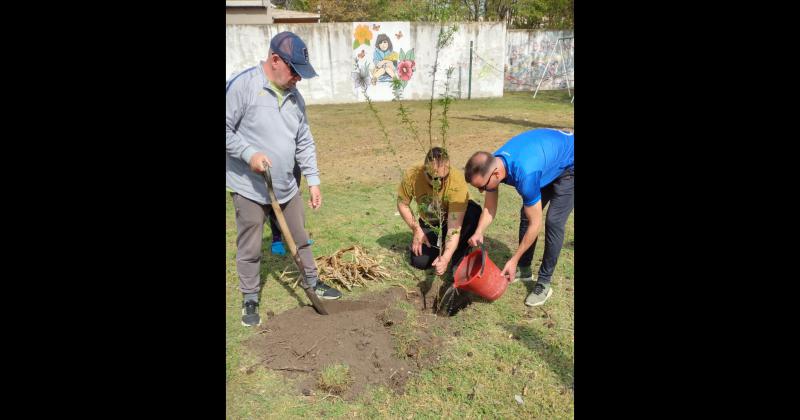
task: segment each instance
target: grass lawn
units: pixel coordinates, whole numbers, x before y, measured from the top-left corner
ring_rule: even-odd
[[[409,380],[402,396],[383,388],[371,389],[354,401],[302,396],[280,372],[261,368],[245,373],[256,361],[243,344],[257,332],[240,325],[241,303],[235,260],[236,229],[232,201],[226,193],[226,372],[227,418],[298,418],[335,417],[384,418],[574,418],[573,386],[574,214],[568,220],[564,245],[552,282],[554,291],[549,301],[540,308],[527,308],[523,303],[531,284],[519,282],[510,285],[503,297],[494,303],[475,303],[448,320],[451,328],[443,334],[439,361]],[[323,207],[315,212],[306,207],[307,228],[314,240],[314,256],[328,255],[341,248],[356,244],[382,259],[384,266],[397,277],[366,289],[343,290],[345,299],[356,299],[362,294],[382,290],[397,282],[412,290],[416,285],[404,256],[412,235],[396,211],[395,196],[402,168],[422,162],[425,152],[397,123],[395,103],[377,103],[378,110],[391,135],[391,145],[386,144],[366,104],[308,106],[308,115],[317,145],[319,166],[322,173]],[[507,92],[503,98],[453,102],[450,109],[448,143],[452,164],[461,169],[470,155],[477,150],[493,151],[513,135],[537,127],[573,127],[574,112],[566,92],[540,92],[534,101],[529,92]],[[486,233],[489,256],[500,268],[516,248],[521,199],[511,187],[501,186],[498,216]],[[299,303],[285,289],[286,280],[276,280],[282,271],[293,264],[290,256],[271,256],[266,235],[261,274],[265,281],[260,312],[263,320],[268,309],[277,314],[296,307]],[[407,102],[427,144],[427,101]],[[544,241],[542,231],[534,257],[534,274],[538,269]],[[483,204],[483,196],[470,186],[470,197]],[[515,401],[515,395],[522,396],[523,405]],[[433,134],[439,138],[437,123]]]

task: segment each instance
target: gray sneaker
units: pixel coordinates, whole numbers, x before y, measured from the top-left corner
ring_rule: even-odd
[[[548,298],[552,295],[552,289],[549,283],[542,284],[537,282],[534,286],[533,290],[527,297],[525,301],[525,305],[533,307],[541,305],[545,303]]]
[[[317,296],[323,299],[332,300],[338,299],[343,295],[338,290],[327,285],[320,280],[318,280],[315,288],[314,289]]]
[[[518,281],[532,281],[533,279],[532,271],[531,267],[517,267],[515,278],[512,280],[512,284]]]
[[[258,313],[258,302],[252,300],[248,300],[243,302],[242,315],[242,320],[241,318],[242,325],[247,327],[260,325],[261,323],[260,317]]]

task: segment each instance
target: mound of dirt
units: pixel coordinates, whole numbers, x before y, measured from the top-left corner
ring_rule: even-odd
[[[247,371],[251,373],[258,365],[281,372],[286,376],[297,379],[297,392],[305,395],[324,394],[317,386],[318,373],[326,366],[341,363],[349,366],[352,385],[340,396],[345,399],[352,399],[359,395],[369,386],[385,386],[397,392],[402,392],[406,381],[420,369],[436,360],[440,339],[431,332],[433,325],[447,330],[447,317],[437,317],[429,311],[416,313],[415,328],[404,327],[406,312],[397,308],[395,304],[398,300],[406,300],[420,310],[424,307],[423,299],[412,293],[409,297],[402,288],[391,288],[385,291],[366,295],[355,301],[324,301],[329,316],[320,316],[309,306],[292,309],[266,320],[247,346],[261,361]],[[403,354],[398,356],[399,349]]]

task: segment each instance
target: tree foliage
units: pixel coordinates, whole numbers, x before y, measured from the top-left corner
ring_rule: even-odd
[[[510,29],[574,29],[574,0],[286,0],[282,6],[289,9],[321,13],[321,22],[390,21],[434,22],[449,21],[471,22],[476,21],[505,21]]]

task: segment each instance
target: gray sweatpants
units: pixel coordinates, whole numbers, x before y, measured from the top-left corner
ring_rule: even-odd
[[[231,193],[235,210],[237,230],[237,252],[236,257],[237,267],[240,283],[240,291],[246,294],[259,292],[261,283],[260,268],[262,253],[262,235],[266,218],[272,211],[271,205],[262,205],[235,193]],[[299,192],[287,202],[280,206],[292,236],[298,248],[298,254],[304,267],[306,283],[311,287],[315,287],[318,279],[318,274],[308,240],[308,236],[304,226],[304,209],[301,195]]]

